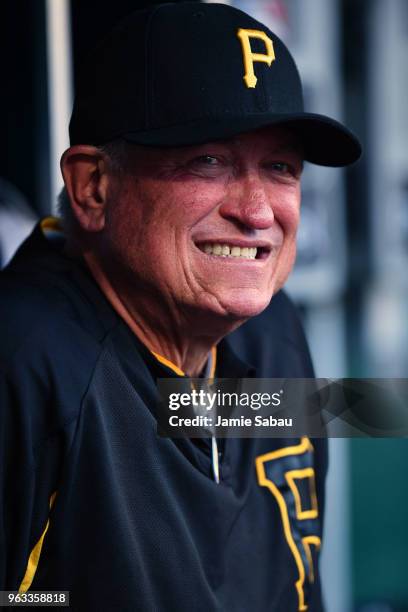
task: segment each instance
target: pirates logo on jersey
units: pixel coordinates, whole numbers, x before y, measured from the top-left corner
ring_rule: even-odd
[[[314,582],[314,575],[313,558],[321,546],[318,502],[316,493],[315,476],[313,461],[314,450],[310,440],[304,436],[298,444],[284,447],[257,457],[256,462],[257,477],[260,485],[268,488],[276,500],[280,511],[285,538],[292,553],[298,570],[298,578],[295,585],[298,596],[298,611],[303,612],[308,610],[307,602],[309,585]]]

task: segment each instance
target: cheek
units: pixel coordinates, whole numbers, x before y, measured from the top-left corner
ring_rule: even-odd
[[[197,181],[167,183],[163,181],[150,181],[143,184],[143,188],[122,186],[120,194],[113,200],[108,208],[105,235],[106,250],[128,267],[139,268],[142,275],[152,273],[151,267],[166,267],[169,260],[173,269],[177,268],[177,262],[184,259],[189,247],[190,230],[209,215],[217,205],[224,192],[219,186],[209,185],[204,189],[202,184]]]
[[[189,229],[212,212],[224,198],[226,190],[225,185],[220,182],[214,181],[205,181],[198,179],[179,183],[176,188],[173,188],[172,193],[165,194],[165,213],[172,223],[185,228]]]
[[[226,189],[215,182],[204,181],[201,179],[191,180],[164,182],[154,188],[155,196],[154,198],[146,194],[145,209],[144,221],[151,226],[160,227],[169,233],[189,229],[213,210],[222,198]]]
[[[296,235],[300,219],[300,193],[296,192],[295,194],[286,194],[282,196],[274,207],[274,213],[276,221],[278,222],[286,236],[292,236]]]
[[[283,243],[283,247],[280,254],[279,263],[276,269],[276,283],[274,288],[274,292],[280,289],[286,281],[294,265],[296,257],[296,236],[300,219],[300,190],[293,194],[287,194],[279,200],[279,204],[274,211],[276,220],[282,229],[284,238]]]
[[[281,253],[281,257],[278,266],[276,270],[276,276],[274,284],[273,292],[275,293],[284,286],[293,268],[295,262],[296,256],[296,242],[294,236],[286,245],[284,252]]]
[[[143,237],[144,223],[143,216],[146,212],[143,203],[134,191],[124,184],[120,190],[110,201],[107,209],[107,213],[104,236],[104,254],[107,261],[110,266],[115,266],[116,270],[123,269],[134,269],[137,262],[143,252]]]

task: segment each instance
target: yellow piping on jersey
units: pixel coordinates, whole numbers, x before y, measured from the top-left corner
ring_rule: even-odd
[[[185,372],[182,370],[172,362],[165,357],[153,351],[151,352],[159,362],[163,364],[174,372],[180,376],[186,376]],[[214,378],[216,366],[216,355],[217,353],[215,345],[211,350],[212,360],[211,369],[209,377],[210,379]]]
[[[217,357],[217,353],[216,346],[215,346],[211,348],[212,361],[211,368],[210,372],[209,377],[211,380],[212,383],[215,376],[216,367]]]
[[[185,376],[185,373],[173,363],[169,360],[163,356],[153,351],[151,351],[152,353],[159,362],[163,364],[174,372],[180,376]]]
[[[45,528],[39,539],[32,550],[28,560],[27,568],[23,579],[18,590],[22,593],[26,592],[30,587],[34,578],[38,565],[40,557],[44,539],[49,527],[49,517],[48,519]],[[49,505],[50,511],[54,503],[56,495],[56,491],[50,497]]]
[[[49,230],[58,231],[62,231],[60,219],[56,217],[51,216],[47,216],[49,217],[46,217],[40,222],[40,226],[43,232]]]

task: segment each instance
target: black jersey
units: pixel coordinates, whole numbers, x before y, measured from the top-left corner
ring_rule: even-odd
[[[326,450],[324,441],[306,439],[226,439],[220,465],[220,484],[214,483],[209,446],[204,442],[159,438],[156,433],[155,407],[157,400],[156,377],[177,376],[146,349],[112,308],[82,262],[65,256],[59,246],[46,239],[38,225],[2,274],[0,282],[0,391],[1,413],[0,448],[0,590],[69,590],[72,610],[136,612],[223,612],[318,611],[322,609],[317,559],[321,536]],[[218,346],[217,376],[307,377],[313,375],[304,336],[291,303],[282,292],[274,297],[268,309],[222,341]]]

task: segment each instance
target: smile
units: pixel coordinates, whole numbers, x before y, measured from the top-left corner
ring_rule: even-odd
[[[237,258],[249,260],[262,259],[266,258],[269,252],[269,249],[262,247],[241,247],[233,244],[215,243],[203,243],[197,245],[200,250],[208,255],[226,258]]]

